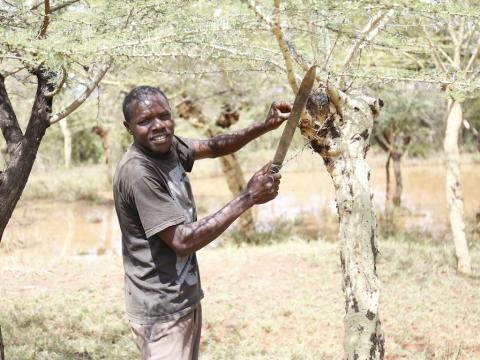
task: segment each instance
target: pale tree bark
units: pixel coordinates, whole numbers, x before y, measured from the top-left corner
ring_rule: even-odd
[[[392,203],[390,197],[390,167],[391,155],[389,152],[387,159],[385,167],[386,173],[386,185],[385,208],[385,233],[388,237],[394,233],[394,221],[393,208]]]
[[[395,192],[392,198],[393,204],[396,206],[400,206],[401,202],[401,197],[403,190],[403,183],[401,171],[401,162],[402,154],[400,153],[395,153],[392,155],[393,163],[393,168],[395,180],[396,187],[395,188]]]
[[[459,131],[463,120],[463,111],[460,103],[451,97],[448,101],[446,127],[444,142],[444,150],[446,161],[446,193],[451,229],[458,263],[457,268],[460,273],[471,274],[471,260],[465,235],[465,229],[462,188],[460,176],[460,158],[458,146]],[[471,37],[465,35],[465,17],[457,19],[453,16],[448,25],[448,32],[453,46],[450,55],[444,51],[436,44],[425,26],[422,28],[428,43],[432,51],[432,59],[436,67],[455,82],[458,71],[463,71],[468,74],[478,57],[480,49],[480,39],[477,40],[477,44],[472,54],[469,53],[471,44],[469,44]],[[453,89],[454,83],[447,85],[441,87],[447,92]],[[472,80],[478,73],[474,71],[468,78]],[[465,66],[462,61],[464,57],[469,59]],[[462,49],[469,49],[467,53]]]
[[[461,104],[453,100],[448,100],[448,107],[449,111],[448,115],[444,141],[444,150],[446,158],[446,194],[451,228],[458,264],[458,270],[462,273],[471,274],[471,262],[465,234],[464,211],[463,197],[460,174],[460,156],[458,146],[458,140],[459,132],[463,119],[463,114]]]
[[[179,116],[185,119],[204,135],[210,138],[220,134],[220,131],[214,129],[208,126],[207,122],[200,107],[189,98],[186,98],[176,106]],[[245,178],[239,162],[234,153],[217,158],[219,159],[222,171],[227,182],[228,187],[233,196],[237,196],[245,188],[246,184]],[[239,217],[238,222],[240,228],[244,234],[245,239],[247,243],[251,243],[255,241],[255,224],[252,210],[250,208]]]
[[[379,317],[379,284],[376,272],[376,256],[378,252],[376,242],[376,222],[371,199],[372,195],[368,182],[369,178],[369,169],[365,159],[366,153],[369,147],[368,143],[373,127],[373,116],[378,114],[383,102],[362,95],[350,96],[330,86],[326,94],[321,92],[311,95],[307,107],[311,116],[305,115],[300,124],[303,136],[307,138],[315,152],[321,155],[334,183],[340,224],[339,235],[344,294],[346,303],[344,348],[346,360],[384,359],[384,338]],[[351,48],[343,65],[344,69],[350,67],[359,50],[372,40],[394,15],[393,9],[374,16],[362,32],[362,36]],[[270,21],[253,0],[245,1],[266,24],[275,36],[287,66],[292,63],[291,52],[299,53],[286,38],[278,24],[279,0],[274,0],[274,10],[275,22]],[[293,92],[297,89],[295,78],[289,71],[287,75]],[[306,72],[312,66],[303,61],[301,56],[296,56],[297,61]],[[345,79],[339,78],[337,83],[342,85]],[[283,49],[288,44],[288,52]]]
[[[384,359],[384,337],[379,316],[379,282],[376,272],[377,241],[376,236],[376,221],[372,201],[373,196],[369,185],[370,169],[365,159],[369,146],[369,140],[373,125],[373,116],[377,113],[383,103],[363,95],[351,96],[331,88],[328,91],[328,97],[312,95],[307,106],[310,116],[302,119],[300,126],[302,133],[310,142],[314,151],[321,155],[334,184],[339,220],[339,232],[340,254],[343,277],[343,286],[346,304],[344,349],[346,360]],[[326,115],[322,109],[329,109]]]
[[[63,119],[59,121],[59,123],[62,133],[64,141],[63,140],[64,146],[64,162],[65,168],[69,169],[71,167],[72,149],[72,137],[71,132],[68,126],[67,119],[68,118],[63,118]]]

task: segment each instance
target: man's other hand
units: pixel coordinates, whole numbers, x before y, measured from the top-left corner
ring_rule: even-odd
[[[272,200],[278,195],[279,186],[281,177],[280,173],[271,173],[271,167],[272,165],[271,160],[252,176],[247,185],[245,190],[253,204],[262,204]]]
[[[284,121],[288,119],[293,106],[291,102],[283,101],[276,101],[272,103],[272,104],[267,115],[265,122],[271,130],[278,128]]]

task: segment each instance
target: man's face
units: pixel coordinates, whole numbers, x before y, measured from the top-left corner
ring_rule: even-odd
[[[130,114],[130,122],[124,122],[125,127],[133,136],[134,142],[149,150],[155,154],[165,154],[169,152],[173,137],[175,124],[171,116],[171,111],[167,101],[161,94],[153,94],[133,103],[129,106]]]

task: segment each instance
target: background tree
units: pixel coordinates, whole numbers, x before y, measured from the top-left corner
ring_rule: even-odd
[[[28,179],[40,144],[49,126],[59,121],[79,107],[91,93],[111,66],[111,58],[99,66],[94,63],[90,66],[97,71],[84,90],[60,111],[54,113],[52,108],[53,100],[60,92],[68,77],[68,71],[73,71],[78,59],[69,60],[69,67],[65,66],[70,51],[54,49],[58,38],[49,34],[48,29],[55,28],[50,21],[53,16],[62,17],[69,5],[74,5],[76,1],[54,5],[46,0],[39,6],[28,7],[27,5],[8,4],[2,6],[0,20],[2,27],[2,41],[0,45],[2,66],[0,78],[0,125],[7,148],[6,164],[0,175],[0,200],[3,205],[0,211],[0,239]],[[30,117],[23,131],[8,95],[5,79],[9,78],[18,83],[27,83],[31,76],[35,77],[37,85]],[[19,80],[19,75],[27,76]],[[39,13],[41,21],[38,23]],[[30,30],[37,29],[36,33]]]
[[[440,124],[430,124],[431,119],[437,116],[434,112],[436,106],[435,99],[431,99],[432,89],[434,94],[437,89],[419,84],[410,83],[399,86],[398,84],[376,89],[376,93],[388,104],[376,120],[374,128],[374,140],[387,155],[386,166],[386,204],[391,203],[396,206],[400,206],[403,187],[403,183],[401,171],[401,161],[411,144],[415,144],[418,148],[425,147],[425,142],[433,139],[432,130]],[[392,197],[390,193],[390,168],[391,160],[393,164],[395,188]]]
[[[424,38],[431,50],[432,60],[437,70],[442,73],[450,80],[450,84],[443,84],[442,89],[448,95],[447,104],[446,126],[444,141],[444,150],[446,161],[446,193],[450,222],[458,263],[458,271],[467,274],[471,273],[471,260],[468,249],[465,231],[463,196],[460,173],[460,155],[458,145],[459,132],[463,122],[463,112],[462,103],[468,90],[456,85],[456,81],[473,82],[480,75],[480,64],[479,60],[480,46],[480,34],[476,20],[468,18],[464,15],[447,12],[447,14],[438,14],[429,19],[422,19],[421,28],[424,34]],[[461,1],[461,5],[467,8],[472,4],[468,1]]]

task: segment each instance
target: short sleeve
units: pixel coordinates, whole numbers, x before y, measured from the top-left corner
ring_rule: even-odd
[[[176,143],[176,147],[179,160],[182,166],[186,172],[190,172],[192,170],[195,158],[195,151],[193,143],[191,139],[176,137],[177,142]]]
[[[186,221],[183,210],[179,206],[173,199],[164,185],[156,179],[151,177],[146,176],[138,179],[133,186],[133,197],[141,223],[148,238],[169,227],[180,224]]]

